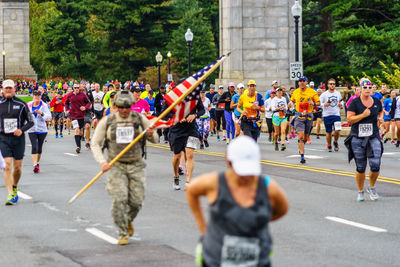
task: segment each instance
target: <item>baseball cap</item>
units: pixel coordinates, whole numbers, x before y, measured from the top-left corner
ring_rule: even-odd
[[[275,83],[279,83],[277,82],[279,81],[275,80],[271,82],[273,83],[270,85],[274,85]]]
[[[256,175],[261,175],[260,152],[259,147],[255,141],[251,138],[247,136],[241,136],[232,140],[228,146],[227,151],[227,158],[232,164],[233,169],[237,174],[241,176]]]
[[[210,88],[215,88],[215,86],[216,85],[212,84],[211,83]]]
[[[248,85],[256,85],[256,82],[253,80],[249,80]]]
[[[277,91],[281,91],[284,90],[280,87],[279,87],[275,90]]]
[[[235,83],[233,82],[229,82],[228,85],[230,87],[235,87]]]
[[[219,85],[218,88],[219,89],[224,89],[224,86],[223,85]]]
[[[33,95],[41,95],[41,92],[38,90],[34,90],[33,93]]]
[[[2,84],[2,87],[5,88],[10,87],[14,88],[15,85],[13,80],[7,79],[9,80],[4,80]]]
[[[312,86],[316,85],[315,84],[312,80],[309,85]]]
[[[244,88],[244,85],[241,83],[240,82],[237,86],[237,88]]]
[[[270,94],[276,94],[276,90],[272,90],[271,89]]]
[[[58,94],[62,95],[64,93],[62,92],[64,91],[60,90],[59,89]]]
[[[303,76],[299,77],[298,81],[308,81],[307,77],[306,76]]]

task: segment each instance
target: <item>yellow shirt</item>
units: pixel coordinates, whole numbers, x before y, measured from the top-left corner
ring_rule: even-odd
[[[249,97],[247,93],[243,93],[240,97],[238,102],[241,106],[247,113],[247,117],[250,118],[256,118],[258,114],[258,110],[254,109],[252,109],[253,103],[256,101],[257,97],[257,92],[253,97]]]
[[[146,99],[144,98],[148,97],[149,94],[148,91],[145,90],[145,91],[140,94],[140,98],[142,99]],[[153,97],[157,96],[156,95],[155,91],[154,93],[153,91]]]
[[[293,93],[291,97],[291,101],[296,103],[295,104],[295,109],[297,112],[304,113],[312,113],[314,108],[314,106],[308,103],[310,99],[315,103],[320,101],[318,96],[316,92],[311,88],[307,87],[305,91],[303,91],[299,88],[296,89]]]

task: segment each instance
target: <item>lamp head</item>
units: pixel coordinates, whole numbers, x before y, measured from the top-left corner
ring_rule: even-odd
[[[163,57],[159,51],[156,56],[156,61],[157,63],[161,63],[163,58]]]
[[[300,17],[302,14],[302,8],[298,0],[296,0],[294,5],[293,5],[291,9],[292,13],[293,16],[296,17]]]
[[[170,51],[167,53],[167,57],[170,58],[171,58],[172,55]]]
[[[190,29],[189,27],[187,31],[185,34],[185,38],[187,42],[192,42],[193,38],[193,34]]]

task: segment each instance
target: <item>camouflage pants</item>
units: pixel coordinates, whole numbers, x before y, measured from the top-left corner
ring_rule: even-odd
[[[144,198],[145,186],[145,170],[146,164],[143,160],[129,164],[117,162],[113,165],[109,172],[106,188],[112,199],[112,205],[111,212],[114,222],[118,228],[120,233],[120,237],[128,237],[128,224],[134,220],[142,206]]]

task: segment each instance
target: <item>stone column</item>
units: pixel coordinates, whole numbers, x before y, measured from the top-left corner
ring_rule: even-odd
[[[6,51],[6,76],[22,76],[26,78],[32,78],[37,79],[37,76],[30,64],[30,41],[29,34],[30,30],[29,25],[29,0],[12,1],[2,0],[0,3],[0,30],[1,52]],[[1,55],[0,58],[1,76],[3,72],[3,58]]]
[[[273,80],[277,80],[288,87],[295,84],[289,80],[289,63],[294,61],[294,20],[290,10],[295,0],[220,0],[220,50],[222,54],[231,51],[232,53],[229,59],[224,62],[220,70],[220,76],[216,83],[217,85],[222,84],[226,86],[229,81],[247,83],[251,78],[257,82],[257,90],[262,93],[271,88],[271,84]],[[302,35],[300,34],[300,44],[302,41]],[[300,45],[300,60],[302,52]]]

